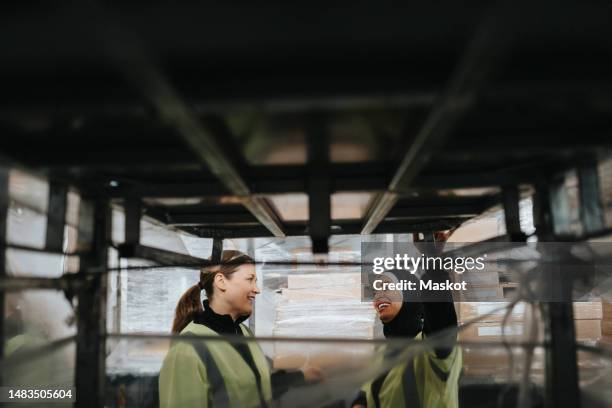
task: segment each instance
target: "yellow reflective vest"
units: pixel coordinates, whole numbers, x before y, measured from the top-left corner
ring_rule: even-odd
[[[23,333],[18,335],[11,338],[6,342],[4,350],[4,357],[8,357],[17,351],[21,350],[25,350],[29,348],[43,345],[44,343],[41,339],[29,333]]]
[[[368,408],[407,407],[434,408],[458,408],[458,383],[462,365],[462,353],[459,347],[455,346],[448,357],[442,359],[438,358],[433,350],[428,350],[414,356],[407,362],[394,367],[384,376],[378,379],[381,383],[375,384],[376,380],[367,383],[361,388],[366,394]],[[422,340],[422,331],[414,339]]]
[[[165,358],[160,372],[159,381],[160,408],[188,407],[259,407],[262,400],[269,404],[272,398],[270,371],[267,360],[259,345],[254,342],[248,342],[248,346],[260,376],[260,385],[258,385],[253,371],[239,353],[228,341],[206,341],[194,339],[190,341],[174,341]],[[192,322],[181,331],[181,335],[193,335],[218,336],[219,334],[206,326]],[[252,336],[249,330],[241,324],[244,336]]]

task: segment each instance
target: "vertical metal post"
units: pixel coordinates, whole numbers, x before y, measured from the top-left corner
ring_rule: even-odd
[[[0,167],[0,279],[7,277],[6,268],[6,250],[5,246],[6,242],[7,223],[9,203],[9,170],[3,167]],[[0,359],[4,357],[5,333],[5,311],[6,305],[5,292],[0,290]],[[4,376],[1,370],[0,373],[0,385],[4,384]]]
[[[92,203],[82,199],[81,206],[93,205],[93,211],[82,211],[80,216],[85,217],[79,220],[79,235],[88,242],[78,241],[82,244],[87,244],[89,250],[81,258],[81,265],[80,274],[95,274],[93,279],[79,291],[77,312],[78,318],[77,349],[76,376],[75,382],[77,398],[76,407],[103,407],[105,394],[105,349],[106,315],[107,277],[106,270],[108,260],[108,241],[111,236],[111,210],[108,200],[98,199]]]
[[[214,263],[219,263],[221,262],[223,247],[223,239],[219,237],[215,237],[214,239],[213,237],[213,244],[211,256],[211,261]]]
[[[573,306],[571,301],[558,301],[556,302],[543,302],[542,306],[547,317],[546,326],[547,339],[550,345],[546,350],[546,382],[545,395],[546,407],[580,407],[580,392],[578,382],[578,375],[573,312]],[[554,242],[554,228],[555,220],[551,210],[551,206],[563,207],[551,202],[556,197],[563,197],[563,194],[550,194],[550,183],[543,183],[536,186],[536,193],[534,207],[534,223],[540,242]],[[573,276],[562,277],[563,279],[545,275],[551,271],[544,267],[542,279],[548,282],[557,282],[564,299],[571,299],[572,283]]]
[[[67,203],[67,188],[65,185],[54,182],[50,182],[49,187],[48,207],[47,216],[46,243],[46,250],[63,252],[64,233]]]
[[[512,241],[524,241],[524,235],[521,230],[520,223],[520,212],[519,203],[520,197],[518,188],[515,184],[510,186],[505,186],[502,190],[502,196],[504,209],[506,232],[511,238]]]
[[[325,118],[322,114],[317,113],[309,117],[308,130],[308,186],[309,208],[309,233],[311,237],[313,253],[328,253],[328,243],[331,227],[331,192],[329,146],[329,141],[327,125]]]
[[[603,230],[605,226],[604,212],[601,199],[599,181],[599,177],[596,160],[592,160],[584,164],[578,166],[577,171],[579,182],[580,212],[580,216],[584,234],[586,235]]]
[[[121,264],[122,260],[116,252],[116,264],[119,268],[116,272],[115,276],[116,298],[116,306],[114,311],[113,322],[113,332],[117,333],[121,332],[121,321],[122,317],[121,310],[123,299],[123,295],[121,283],[122,281],[122,273]]]
[[[140,226],[142,210],[142,202],[140,197],[132,195],[124,198],[125,222],[125,244],[132,245],[138,245],[140,241],[140,232],[141,234]]]

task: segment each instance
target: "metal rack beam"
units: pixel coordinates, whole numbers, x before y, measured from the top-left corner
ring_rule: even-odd
[[[142,208],[142,202],[140,197],[133,195],[129,195],[124,198],[125,234],[125,244],[136,245],[140,243]]]
[[[307,156],[308,180],[307,184],[309,213],[308,220],[308,232],[312,241],[312,250],[314,254],[328,253],[328,240],[331,233],[331,180],[327,177],[330,165],[329,149],[330,141],[326,117],[320,113],[313,113],[307,119],[307,125],[308,133],[307,138],[308,152]]]
[[[500,21],[499,10],[496,9],[494,14],[485,16],[484,21],[476,31],[451,77],[447,88],[430,112],[424,123],[412,141],[390,183],[386,192],[382,193],[370,209],[364,223],[361,234],[371,234],[396,203],[399,197],[399,192],[408,188],[416,176],[430,159],[434,151],[440,147],[450,135],[458,122],[469,110],[475,102],[476,95],[489,75],[505,44],[500,42],[498,29],[503,26]]]
[[[211,177],[203,177],[201,172],[183,171],[173,174],[153,172],[142,176],[144,181],[131,179],[123,182],[120,177],[107,176],[106,182],[84,180],[79,187],[88,195],[111,198],[124,198],[128,193],[141,197],[156,198],[173,197],[171,198],[192,197],[226,196],[230,192],[218,181]],[[410,188],[415,190],[496,187],[500,186],[533,182],[537,174],[544,170],[558,169],[567,167],[567,163],[545,164],[539,162],[506,170],[473,170],[469,171],[453,170],[424,170],[412,183]],[[388,163],[376,162],[349,164],[331,163],[327,177],[331,184],[331,192],[378,191],[387,189],[393,167]],[[251,191],[254,195],[265,195],[295,193],[308,193],[308,170],[306,165],[275,165],[273,166],[252,166],[247,169]],[[408,196],[410,192],[401,192],[399,197]]]
[[[225,224],[229,225],[246,226],[259,225],[258,220],[241,206],[229,205],[212,205],[198,204],[196,205],[168,206],[169,207],[157,206],[153,207],[147,206],[145,210],[146,214],[168,225],[177,226],[217,226]],[[422,219],[443,218],[472,218],[493,205],[497,197],[493,196],[489,199],[485,198],[476,202],[464,203],[459,199],[456,205],[449,201],[441,200],[439,205],[430,205],[417,203],[411,204],[408,200],[405,204],[401,202],[390,211],[386,218],[387,221],[416,222]]]
[[[63,250],[64,236],[64,231],[66,218],[67,202],[67,196],[68,190],[65,184],[50,181],[49,186],[47,221],[45,249],[61,252]]]
[[[463,223],[466,219],[462,217],[449,217],[447,218],[440,218],[393,222],[387,222],[380,224],[373,233],[377,234],[394,233],[406,233],[430,231],[440,231],[452,229]],[[226,238],[242,238],[269,237],[273,235],[266,229],[262,227],[234,227],[230,229],[221,227],[217,228],[192,226],[179,228],[187,232],[200,237],[211,238],[217,237]],[[339,220],[332,222],[331,228],[331,235],[338,235],[347,234],[350,235],[360,233],[362,225],[361,220]],[[304,223],[286,223],[285,228],[286,236],[304,236],[308,235],[308,226]]]
[[[24,277],[8,277],[0,278],[0,292],[4,292],[28,290],[46,290],[48,289],[63,290],[67,291],[71,293],[79,290],[85,286],[90,279],[83,275],[79,276],[79,274],[67,274],[59,278]]]
[[[210,260],[201,258],[193,257],[189,255],[138,244],[123,244],[118,247],[119,256],[123,258],[135,258],[149,260],[162,265],[206,266],[212,264]]]
[[[284,236],[282,223],[273,209],[264,199],[253,195],[238,165],[238,152],[229,153],[225,147],[231,135],[223,119],[216,117],[211,117],[201,121],[194,112],[144,51],[144,46],[137,46],[141,42],[125,31],[114,25],[115,31],[107,29],[106,23],[113,26],[114,22],[95,19],[96,27],[104,36],[110,51],[110,55],[126,78],[157,110],[162,120],[175,129],[182,139],[190,148],[202,164],[206,165],[230,193],[241,198],[242,204],[275,236]],[[101,16],[106,16],[103,10],[97,10]]]
[[[580,407],[580,391],[578,381],[578,372],[573,311],[573,306],[571,302],[549,302],[541,304],[545,311],[547,340],[552,346],[546,350],[546,377],[545,390],[547,407]],[[544,242],[551,242],[555,240],[554,226],[555,220],[553,207],[560,207],[552,201],[563,197],[562,195],[549,193],[551,188],[558,188],[553,184],[545,182],[536,185],[536,193],[534,199],[534,206],[533,217],[539,241]],[[560,280],[547,275],[546,271],[543,271],[541,278],[545,282],[557,282],[566,299],[571,297],[572,277]]]
[[[0,279],[6,279],[7,275],[6,266],[6,257],[7,225],[9,202],[9,170],[4,167],[0,167]],[[4,291],[0,291],[0,357],[4,356],[5,336],[5,310],[6,304]],[[4,385],[5,378],[2,372],[0,370],[0,385]]]
[[[525,236],[521,229],[520,220],[520,196],[518,186],[514,185],[506,186],[502,189],[502,197],[506,230],[506,234],[509,235],[512,241],[524,241],[526,237]]]
[[[82,244],[87,245],[88,253],[81,256],[81,274],[86,270],[100,270],[98,274],[92,278],[90,284],[83,287],[77,292],[78,300],[77,311],[77,327],[75,384],[78,391],[75,407],[103,407],[105,403],[106,377],[106,314],[107,274],[102,272],[106,270],[108,257],[108,243],[111,236],[111,210],[108,200],[96,200],[92,202],[84,198],[81,202],[79,240]]]

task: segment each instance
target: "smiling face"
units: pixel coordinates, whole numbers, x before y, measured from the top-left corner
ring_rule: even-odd
[[[246,316],[252,314],[255,296],[260,293],[257,283],[257,278],[254,265],[250,264],[244,264],[239,266],[237,270],[227,277],[222,278],[223,282],[218,282],[222,287],[222,291],[218,291],[218,294],[223,297],[223,301],[230,308],[230,314],[237,316]],[[223,276],[219,274],[216,277],[220,278]]]
[[[400,310],[402,306],[402,302],[391,302],[388,298],[382,297],[374,300],[374,307],[377,313],[380,320],[385,324],[390,322],[396,317]]]
[[[373,305],[380,320],[386,324],[393,320],[397,315],[402,307],[403,299],[401,291],[391,290],[383,290],[374,292]],[[384,283],[394,283],[393,279],[386,275],[380,275],[379,279]]]

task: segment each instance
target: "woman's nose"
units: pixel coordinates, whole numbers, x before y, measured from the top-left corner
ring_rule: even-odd
[[[253,291],[257,294],[260,294],[261,293],[260,290],[257,285],[255,285],[253,290],[255,290]]]

